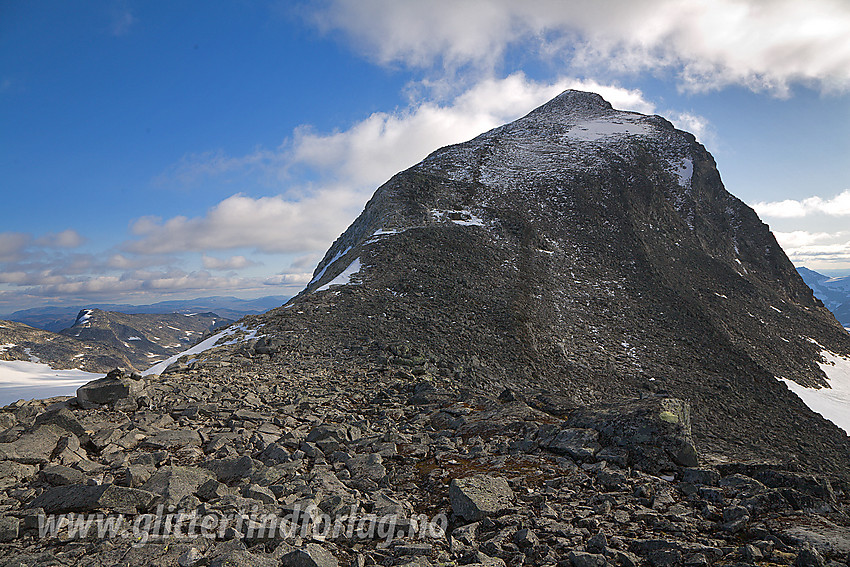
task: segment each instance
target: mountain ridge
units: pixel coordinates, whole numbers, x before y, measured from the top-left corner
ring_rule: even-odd
[[[229,296],[211,296],[184,300],[171,300],[150,304],[142,305],[97,303],[87,305],[65,306],[46,306],[21,310],[5,315],[0,315],[0,319],[9,320],[24,323],[37,328],[57,332],[71,326],[76,316],[81,310],[89,308],[130,314],[143,313],[172,313],[213,312],[222,317],[235,320],[247,314],[256,314],[281,305],[292,296],[268,296],[247,300]]]

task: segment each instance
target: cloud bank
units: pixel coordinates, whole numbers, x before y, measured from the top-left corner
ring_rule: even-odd
[[[833,216],[850,216],[850,190],[847,190],[834,197],[826,199],[818,196],[814,196],[801,200],[790,199],[771,202],[758,202],[752,205],[760,216],[776,218],[801,218],[818,214]]]
[[[850,88],[850,4],[841,0],[703,0],[541,0],[523,3],[512,0],[465,1],[439,0],[428,2],[389,0],[328,0],[310,16],[321,30],[344,33],[352,45],[380,64],[428,68],[438,66],[448,70],[472,67],[491,71],[497,68],[512,48],[580,70],[603,68],[613,73],[674,72],[682,90],[698,92],[735,84],[784,96],[794,82],[806,83],[826,91]]]

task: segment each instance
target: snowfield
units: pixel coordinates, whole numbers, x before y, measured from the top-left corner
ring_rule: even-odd
[[[21,399],[39,399],[60,396],[74,396],[78,387],[93,380],[104,377],[106,373],[93,373],[77,369],[57,370],[46,364],[32,361],[0,361],[0,408]],[[240,324],[225,329],[192,347],[157,364],[142,373],[144,376],[158,375],[179,358],[188,355],[198,355],[217,346],[234,344],[256,338],[260,327],[250,329]],[[227,339],[239,332],[244,333],[236,338]]]
[[[829,379],[830,388],[806,388],[790,380],[782,379],[791,391],[798,395],[808,407],[834,423],[850,435],[850,359],[838,356],[825,350],[821,353],[826,363],[818,363]]]
[[[86,372],[78,369],[60,370],[52,369],[48,364],[25,361],[0,361],[0,407],[7,405],[21,399],[47,398],[57,396],[65,396],[74,395],[78,387],[90,381],[103,377],[106,374]]]

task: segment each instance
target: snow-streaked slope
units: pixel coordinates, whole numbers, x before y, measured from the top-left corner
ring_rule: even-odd
[[[243,324],[239,324],[227,328],[220,332],[204,340],[190,348],[180,353],[176,354],[161,362],[160,362],[143,372],[145,376],[161,374],[167,367],[175,362],[183,356],[200,354],[217,346],[236,344],[237,342],[250,340],[256,338],[259,327],[253,329],[249,329]],[[246,333],[241,337],[228,340],[224,340],[239,332]]]
[[[359,258],[357,258],[341,273],[336,278],[320,287],[315,291],[321,291],[327,289],[331,286],[338,285],[345,285],[350,283],[351,276],[359,272],[361,268],[361,263]]]
[[[74,395],[77,388],[90,381],[103,377],[105,374],[86,372],[78,369],[60,370],[53,369],[47,364],[25,361],[0,361],[0,407],[21,399],[45,398],[59,396]]]
[[[791,391],[798,395],[809,408],[825,417],[850,434],[850,358],[839,357],[828,351],[823,351],[822,355],[826,363],[818,363],[828,377],[830,388],[806,388],[792,381],[785,379],[783,381]]]

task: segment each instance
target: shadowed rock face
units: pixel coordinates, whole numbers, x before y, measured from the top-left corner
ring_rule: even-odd
[[[559,394],[564,408],[656,393],[691,400],[694,435],[701,451],[757,457],[823,458],[834,468],[846,461],[847,435],[812,413],[774,377],[788,378],[808,386],[826,383],[819,366],[821,346],[837,354],[850,354],[850,338],[803,282],[767,227],[748,206],[725,190],[711,154],[688,133],[679,131],[661,117],[617,111],[596,94],[568,91],[522,118],[462,144],[442,148],[379,188],[362,213],[328,251],[307,288],[286,306],[262,316],[268,334],[276,334],[283,350],[329,354],[342,352],[428,371],[429,363],[464,385],[499,390],[506,385],[527,395]]]

